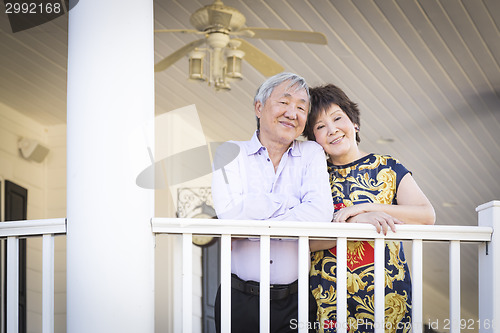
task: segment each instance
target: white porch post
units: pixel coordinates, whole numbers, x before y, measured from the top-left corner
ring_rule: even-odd
[[[149,160],[144,137],[140,135],[142,127],[148,120],[153,126],[154,114],[154,86],[153,1],[119,0],[80,0],[69,13],[68,59],[67,174],[67,332],[106,332],[154,332],[154,237],[151,230],[150,219],[154,214],[154,192],[136,186],[136,176],[146,167]],[[154,127],[150,125],[148,133],[154,136]]]
[[[483,243],[479,246],[479,276],[478,280],[479,290],[479,332],[497,332],[500,321],[500,286],[498,283],[498,276],[500,276],[500,237],[499,233],[500,229],[500,201],[491,201],[476,208],[478,215],[478,226],[484,226],[493,227],[493,230],[491,242]]]

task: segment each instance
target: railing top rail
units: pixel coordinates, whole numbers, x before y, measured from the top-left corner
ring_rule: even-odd
[[[0,222],[0,237],[21,236],[34,236],[48,234],[66,234],[66,218],[56,218],[54,219],[26,220],[22,221],[18,221]]]
[[[480,211],[495,207],[500,207],[500,200],[494,200],[480,205],[477,207],[476,208],[476,212],[480,212]]]
[[[152,232],[157,233],[172,233],[176,234],[188,233],[214,235],[230,234],[234,236],[254,236],[265,235],[281,237],[289,237],[308,236],[312,238],[343,237],[354,239],[373,239],[377,238],[407,240],[419,239],[423,240],[444,241],[457,240],[467,242],[476,242],[491,241],[491,235],[493,231],[492,227],[435,225],[398,225],[396,234],[390,231],[385,235],[377,233],[372,225],[366,224],[336,223],[312,222],[271,221],[234,220],[195,219],[181,218],[152,218]]]

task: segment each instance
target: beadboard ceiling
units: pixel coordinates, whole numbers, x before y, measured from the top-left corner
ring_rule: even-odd
[[[362,113],[361,148],[365,151],[393,154],[408,167],[436,209],[438,225],[477,225],[475,207],[500,197],[500,0],[374,0],[225,0],[223,4],[236,8],[246,16],[246,26],[319,31],[328,37],[328,45],[312,45],[301,43],[253,39],[248,41],[284,66],[285,70],[297,73],[305,77],[311,86],[330,82],[342,87],[353,100],[358,102]],[[0,102],[47,126],[66,123],[67,15],[38,27],[12,34],[5,15],[0,18]],[[214,141],[249,139],[255,128],[252,104],[254,92],[265,77],[244,61],[243,68],[244,80],[231,82],[231,92],[217,92],[206,84],[187,80],[188,60],[183,58],[170,68],[156,74],[156,113],[160,114],[195,103],[207,138]],[[193,28],[189,23],[189,17],[196,9],[212,3],[208,0],[155,0],[155,29]],[[200,37],[196,35],[165,33],[155,35],[155,63],[184,45]],[[474,249],[464,245],[462,282],[477,285]],[[434,259],[425,261],[428,271],[442,271],[448,260],[446,246],[426,253]],[[437,289],[446,292],[448,284],[441,276],[430,280]],[[476,307],[475,300],[468,300],[466,306]]]

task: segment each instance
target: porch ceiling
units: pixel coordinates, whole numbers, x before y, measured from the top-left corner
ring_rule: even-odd
[[[283,65],[285,70],[302,74],[312,86],[330,82],[343,88],[351,98],[359,103],[362,112],[361,145],[363,150],[392,154],[408,167],[437,210],[437,224],[456,225],[477,225],[476,206],[500,197],[500,2],[496,0],[307,0],[273,0],[263,1],[225,0],[226,5],[236,8],[246,16],[246,26],[319,31],[328,36],[327,46],[267,40],[250,40],[253,44]],[[0,19],[0,86],[1,102],[47,126],[66,123],[67,15],[41,26],[12,34],[5,14]],[[206,136],[212,141],[239,140],[249,139],[255,127],[252,105],[254,92],[265,77],[244,61],[242,81],[232,82],[231,92],[216,92],[205,83],[194,83],[187,80],[187,59],[183,58],[167,70],[156,74],[156,113],[160,114],[187,105],[196,104]],[[211,0],[155,0],[155,29],[191,28],[188,17],[197,9],[208,4]],[[199,37],[186,34],[156,34],[155,39],[155,63],[182,46]],[[434,254],[436,262],[447,262],[447,251]],[[475,276],[468,269],[462,279],[474,283]],[[474,259],[472,252],[462,266],[469,267]],[[435,286],[437,290],[447,290],[447,284]],[[430,269],[438,269],[443,264],[430,265]],[[391,143],[379,143],[384,139],[394,139]]]

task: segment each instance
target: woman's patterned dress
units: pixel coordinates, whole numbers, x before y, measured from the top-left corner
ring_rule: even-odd
[[[386,155],[371,154],[347,165],[339,166],[328,164],[332,194],[336,211],[344,207],[364,203],[396,204],[396,191],[401,180],[409,171],[395,159]],[[347,314],[348,332],[374,332],[374,249],[373,242],[365,241],[348,241],[347,250]],[[409,332],[411,323],[411,278],[401,242],[393,241],[387,241],[385,248],[385,332]],[[318,332],[336,332],[336,247],[331,249],[312,253],[310,280],[311,288],[318,305]]]

